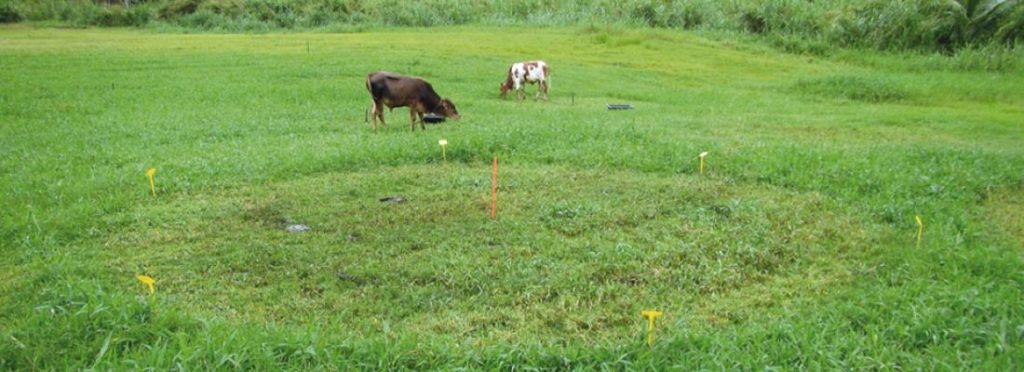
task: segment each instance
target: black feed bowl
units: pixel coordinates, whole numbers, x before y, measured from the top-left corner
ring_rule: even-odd
[[[434,114],[426,114],[423,118],[423,122],[432,124],[444,122],[447,119],[443,116],[442,116]]]
[[[607,107],[610,110],[627,110],[632,109],[635,107],[631,104],[608,104]]]

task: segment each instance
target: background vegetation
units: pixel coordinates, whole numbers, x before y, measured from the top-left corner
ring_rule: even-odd
[[[883,49],[911,49],[948,52],[965,47],[987,45],[1009,46],[1021,40],[1024,35],[1024,7],[1019,0],[916,0],[900,1],[878,0],[743,0],[615,0],[551,1],[529,0],[428,0],[420,1],[364,0],[0,0],[0,22],[32,21],[81,26],[127,26],[244,32],[284,29],[320,29],[344,31],[377,26],[428,26],[475,24],[498,25],[534,25],[625,24],[674,29],[696,29],[760,35],[787,49],[800,52],[823,53],[830,46],[865,47]]]
[[[205,34],[151,33],[134,30],[40,28],[15,24],[0,31],[0,369],[156,369],[549,368],[755,369],[770,366],[816,369],[946,369],[1019,370],[1024,364],[1024,232],[1024,127],[1024,83],[1018,49],[999,59],[969,49],[951,56],[838,50],[826,57],[785,54],[759,41],[708,39],[690,33],[628,26],[400,28],[357,33]],[[410,133],[405,108],[387,114],[392,127],[373,133],[364,119],[369,100],[363,84],[367,72],[382,69],[423,76],[459,106],[463,119]],[[496,89],[509,62],[540,56],[553,66],[550,102],[500,100]],[[502,159],[499,219],[488,220],[490,157]],[[653,348],[644,343],[644,309],[663,310]],[[156,277],[156,295],[149,295],[134,277],[137,273]],[[148,167],[156,167],[157,197],[152,197],[144,173]],[[606,111],[605,103],[634,103],[635,111]],[[924,218],[924,241],[915,245],[916,214]],[[707,171],[699,175],[696,154],[709,150]],[[298,235],[283,230],[292,222],[313,228]],[[437,140],[448,139],[447,162],[441,160]],[[385,196],[403,196],[406,204],[379,203]]]

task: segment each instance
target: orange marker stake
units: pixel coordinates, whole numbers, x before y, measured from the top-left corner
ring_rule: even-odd
[[[498,168],[498,160],[496,156],[493,159],[492,185],[492,197],[491,214],[491,218],[493,221],[496,217],[497,186]]]

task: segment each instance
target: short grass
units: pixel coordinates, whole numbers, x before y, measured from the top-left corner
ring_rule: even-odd
[[[1019,70],[988,72],[952,68],[936,57],[846,52],[823,58],[781,54],[758,43],[709,40],[685,33],[615,28],[460,28],[398,29],[349,34],[181,35],[122,30],[50,29],[0,27],[0,219],[0,368],[452,368],[566,367],[571,368],[947,368],[1020,369],[1024,363],[1024,236],[1021,231],[1024,188],[1024,76]],[[422,76],[458,105],[464,119],[411,132],[404,107],[387,114],[391,128],[374,133],[364,121],[369,102],[364,85],[365,73],[382,69]],[[552,65],[552,94],[549,102],[500,100],[497,88],[508,62],[541,57]],[[498,220],[489,220],[491,158],[501,163]],[[663,310],[653,347],[646,346],[642,309]],[[136,274],[156,277],[156,295],[146,296]],[[156,166],[157,197],[151,195],[144,171]],[[920,247],[915,244],[917,214],[926,224]],[[636,110],[606,111],[607,103],[632,103]],[[309,224],[309,233],[287,233],[289,224]],[[446,162],[440,157],[439,138],[449,140]],[[695,155],[709,151],[703,176]],[[386,196],[402,196],[406,203],[380,203]]]

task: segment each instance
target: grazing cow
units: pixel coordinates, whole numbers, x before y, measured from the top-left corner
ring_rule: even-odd
[[[418,117],[422,130],[426,130],[422,118],[427,113],[433,113],[458,120],[460,116],[454,104],[450,100],[441,98],[434,90],[430,84],[422,79],[385,72],[375,72],[368,75],[366,85],[373,102],[371,117],[373,117],[373,129],[376,130],[376,122],[379,117],[383,127],[387,127],[383,114],[384,104],[391,110],[396,107],[410,107],[411,129],[415,131],[415,125]]]
[[[538,89],[537,96],[543,95],[545,100],[547,100],[549,87],[549,79],[550,73],[548,65],[542,61],[531,61],[515,63],[509,68],[506,80],[500,84],[501,93],[501,97],[506,97],[508,90],[515,90],[517,98],[525,99],[526,94],[523,89],[526,84],[538,84]]]

